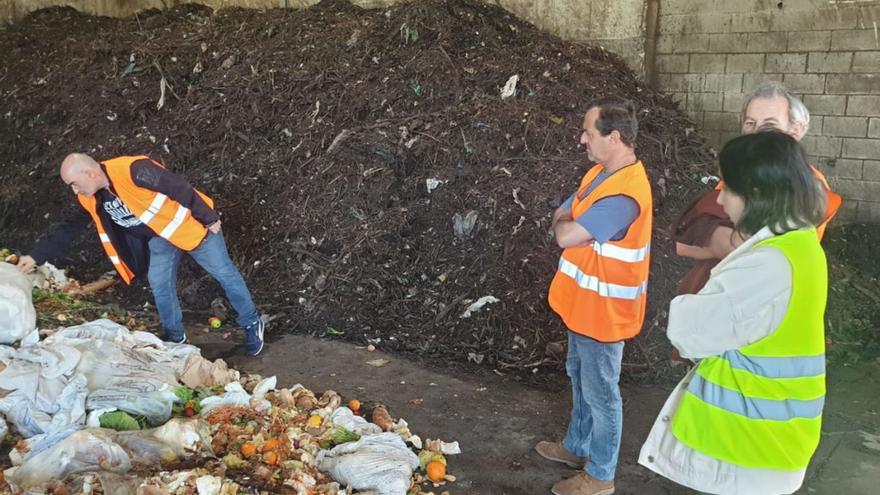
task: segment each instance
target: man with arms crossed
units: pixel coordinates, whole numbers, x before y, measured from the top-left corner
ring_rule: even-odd
[[[634,148],[638,125],[635,108],[630,102],[615,98],[606,98],[590,103],[584,119],[581,143],[586,147],[588,159],[596,163],[585,175],[578,190],[553,214],[552,224],[557,243],[563,250],[549,293],[549,303],[568,328],[567,372],[572,382],[573,407],[567,432],[563,442],[540,441],[535,448],[542,457],[582,469],[575,477],[561,481],[551,488],[554,495],[608,495],[614,492],[614,480],[622,431],[622,401],[618,385],[624,341],[639,334],[644,319],[653,213],[651,188],[643,165],[636,157]]]

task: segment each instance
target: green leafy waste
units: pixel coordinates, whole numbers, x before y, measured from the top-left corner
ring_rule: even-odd
[[[319,446],[323,449],[327,449],[337,445],[360,440],[360,435],[350,431],[340,426],[333,426],[333,427],[324,432],[319,439]]]
[[[195,392],[191,389],[187,387],[181,386],[173,386],[172,389],[173,392],[180,402],[184,403],[193,399]]]
[[[176,397],[175,403],[172,408],[172,415],[177,416],[185,416],[187,407],[191,407],[194,414],[198,414],[201,410],[201,401],[205,398],[221,394],[225,391],[223,384],[212,387],[192,389],[184,386],[175,386],[171,389]]]
[[[112,429],[118,431],[125,431],[138,430],[142,429],[142,426],[135,417],[123,411],[114,411],[103,414],[99,419],[101,427]]]
[[[33,288],[32,293],[32,300],[37,310],[38,326],[50,328],[60,326],[67,326],[79,324],[99,318],[114,318],[118,321],[127,316],[127,311],[122,307],[115,305],[96,304],[96,303],[77,299],[65,293]]]

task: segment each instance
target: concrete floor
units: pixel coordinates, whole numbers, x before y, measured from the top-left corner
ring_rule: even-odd
[[[478,375],[429,369],[403,358],[342,343],[292,335],[271,338],[261,357],[244,357],[234,334],[224,341],[218,332],[190,331],[190,339],[210,358],[222,357],[242,372],[276,375],[280,387],[301,383],[317,392],[332,388],[344,396],[388,404],[393,416],[406,418],[413,432],[423,437],[459,441],[463,454],[450,457],[449,471],[458,480],[436,491],[446,490],[455,495],[477,494],[486,495],[549,494],[552,484],[574,473],[573,469],[541,459],[532,448],[538,440],[561,438],[567,425],[571,396],[564,382],[552,391],[540,390],[491,373]],[[822,442],[810,468],[806,483],[798,493],[848,495],[880,494],[880,361],[855,368],[843,367],[830,371]],[[641,444],[673,384],[658,388],[623,386],[625,424],[616,484],[620,495],[673,495],[695,493],[659,477],[638,465],[636,461]],[[372,367],[365,362],[381,358],[390,360],[384,367]]]

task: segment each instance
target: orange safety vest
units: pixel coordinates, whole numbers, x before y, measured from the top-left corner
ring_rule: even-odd
[[[826,212],[820,224],[816,226],[816,230],[819,239],[821,242],[828,224],[838,211],[843,201],[842,197],[838,194],[832,191],[824,175],[817,167],[810,165],[816,179],[821,183],[826,195]],[[716,190],[721,190],[724,184],[723,180],[719,182],[715,187]]]
[[[138,160],[151,160],[146,156],[124,156],[102,162],[106,170],[108,178],[120,200],[137,218],[158,235],[182,250],[188,251],[196,249],[206,235],[208,229],[192,216],[190,210],[163,194],[136,185],[131,178],[131,165]],[[97,201],[94,196],[77,195],[77,199],[91,216],[94,222],[104,249],[121,278],[128,284],[134,279],[134,274],[121,258],[107,233],[99,215]],[[197,194],[213,209],[213,200],[196,189]],[[163,166],[157,162],[153,161],[157,166]]]
[[[576,218],[602,198],[624,194],[637,202],[640,212],[622,239],[601,244],[593,241],[588,246],[566,248],[561,255],[557,272],[551,284],[548,298],[551,308],[558,313],[571,331],[604,342],[613,342],[634,337],[640,332],[645,315],[647,284],[649,273],[653,209],[651,187],[642,162],[637,162],[612,174],[584,198],[580,197],[604,168],[598,164],[587,172],[572,203],[572,217]]]

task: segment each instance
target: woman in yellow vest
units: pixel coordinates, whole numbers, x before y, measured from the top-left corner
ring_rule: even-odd
[[[674,390],[661,411],[641,451],[639,463],[680,484],[705,493],[754,495],[791,494],[801,487],[806,468],[819,443],[825,391],[824,316],[827,292],[827,264],[814,229],[825,212],[825,199],[807,163],[803,149],[791,136],[778,132],[765,132],[734,138],[723,147],[719,159],[725,185],[717,200],[746,240],[713,269],[708,283],[699,293],[676,297],[670,304],[668,338],[683,357],[700,361]]]

